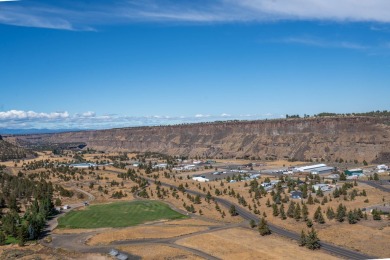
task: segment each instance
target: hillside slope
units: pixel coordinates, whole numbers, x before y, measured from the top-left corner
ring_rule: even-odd
[[[332,117],[330,118],[316,118],[222,122],[167,126],[126,128],[106,130],[73,132],[39,135],[27,135],[17,137],[24,142],[37,143],[60,143],[73,142],[85,143],[88,147],[100,150],[123,151],[151,151],[165,153],[173,155],[186,155],[203,157],[226,158],[239,157],[286,158],[303,160],[313,158],[321,158],[332,160],[339,158],[346,160],[389,161],[390,153],[390,117]]]
[[[17,146],[11,143],[4,140],[3,139],[1,135],[0,138],[0,161],[5,161],[17,159],[21,159],[33,156],[31,152],[23,148]]]

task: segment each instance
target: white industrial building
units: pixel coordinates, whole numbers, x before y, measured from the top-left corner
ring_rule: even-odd
[[[310,172],[316,170],[317,168],[326,167],[328,166],[325,164],[315,164],[317,165],[304,166],[295,168],[295,171],[300,172]]]
[[[312,175],[313,174],[326,174],[333,173],[335,169],[334,167],[324,166],[325,167],[321,167],[315,168],[316,169],[310,171]]]

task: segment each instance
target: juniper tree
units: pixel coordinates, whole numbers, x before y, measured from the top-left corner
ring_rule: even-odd
[[[306,235],[303,229],[302,229],[300,238],[299,242],[299,246],[305,246],[306,244]]]
[[[321,224],[325,223],[325,222],[324,218],[322,214],[321,207],[319,206],[316,211],[314,215],[314,221],[319,223]]]
[[[272,205],[273,211],[273,216],[278,216],[279,215],[279,211],[277,205],[275,203]]]
[[[299,205],[300,204],[297,204],[294,210],[294,218],[297,222],[298,221],[301,219],[301,209]]]
[[[342,222],[343,222],[346,215],[346,210],[342,204],[340,203],[337,209],[336,213],[336,217],[337,221]]]
[[[302,209],[302,216],[304,221],[307,221],[308,217],[309,214],[308,209],[306,205],[307,204],[303,204]]]
[[[239,215],[238,214],[236,210],[236,207],[233,205],[232,204],[229,210],[230,215],[233,216]]]
[[[328,207],[326,213],[328,219],[331,220],[335,218],[335,214],[332,207]]]
[[[291,218],[295,217],[294,216],[295,207],[295,203],[292,201],[291,200],[289,207],[287,211],[287,216]]]
[[[281,204],[280,208],[279,212],[280,210],[280,216],[282,220],[285,220],[286,218],[285,209],[284,211],[284,206],[285,205]]]
[[[319,242],[320,241],[314,228],[312,228],[311,231],[307,234],[305,242],[306,242],[306,246],[307,248],[312,250],[319,249],[321,246]]]
[[[267,222],[264,217],[260,220],[260,222],[258,226],[258,230],[261,236],[263,236],[271,234],[271,231],[268,226]]]
[[[253,228],[257,225],[256,224],[254,220],[252,218],[249,223],[250,227]]]

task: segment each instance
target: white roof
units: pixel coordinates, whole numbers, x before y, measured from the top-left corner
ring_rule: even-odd
[[[315,165],[306,166],[298,167],[297,170],[300,171],[306,171],[311,170],[316,168],[325,167],[328,165],[324,164],[317,164]]]

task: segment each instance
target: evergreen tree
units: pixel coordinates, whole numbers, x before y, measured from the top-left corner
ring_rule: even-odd
[[[336,213],[336,217],[337,221],[342,222],[343,222],[346,215],[346,211],[343,205],[340,203],[337,209]]]
[[[373,220],[381,220],[380,210],[379,212],[377,209],[373,209],[372,212]]]
[[[230,215],[233,216],[237,216],[238,214],[237,210],[236,212],[236,207],[233,205],[232,204],[229,210]]]
[[[24,246],[26,241],[26,229],[24,225],[21,225],[18,229],[17,235],[18,243],[19,246]]]
[[[303,229],[302,229],[300,238],[299,242],[299,246],[305,246],[306,244],[306,235]]]
[[[280,216],[282,220],[285,220],[286,218],[285,209],[284,211],[284,206],[285,205],[281,204],[280,208],[279,212],[280,210]]]
[[[301,219],[301,209],[299,204],[297,202],[297,204],[294,211],[294,218],[297,222],[298,221]]]
[[[328,219],[331,220],[335,218],[335,214],[332,207],[328,207],[327,210],[326,214]]]
[[[313,198],[310,192],[308,196],[307,204],[311,205],[314,204]]]
[[[308,188],[306,183],[304,183],[304,185],[302,187],[302,198],[306,199],[308,195]]]
[[[321,207],[319,206],[316,211],[314,215],[314,221],[321,224],[325,223],[325,222],[324,218],[322,214]]]
[[[348,216],[347,214],[349,224],[353,224],[357,223],[357,215],[353,212],[351,210],[348,212]]]
[[[0,246],[5,245],[6,241],[6,237],[4,233],[1,231],[0,232]]]
[[[261,236],[263,236],[271,234],[271,232],[268,226],[267,222],[264,217],[260,220],[260,222],[258,226],[258,230]]]
[[[257,225],[256,224],[254,220],[252,218],[249,223],[250,227],[253,228]]]
[[[295,203],[292,201],[291,200],[289,207],[287,211],[287,216],[291,218],[295,217],[294,216],[295,207]]]
[[[308,206],[307,208],[306,204],[303,204],[302,209],[302,216],[304,221],[307,221],[309,213],[308,210]]]
[[[318,188],[317,192],[316,193],[317,196],[319,197],[323,197],[324,196],[323,192],[321,188]]]
[[[313,223],[311,219],[307,219],[306,224],[308,228],[309,226],[309,228],[313,226]]]
[[[273,216],[278,216],[279,215],[279,211],[277,205],[275,203],[272,205],[273,211]]]
[[[321,246],[319,242],[320,241],[314,228],[312,228],[310,232],[309,231],[306,237],[306,246],[307,248],[312,250],[319,249]]]
[[[201,204],[201,202],[200,195],[196,195],[195,200],[194,198],[194,203],[197,204]]]

